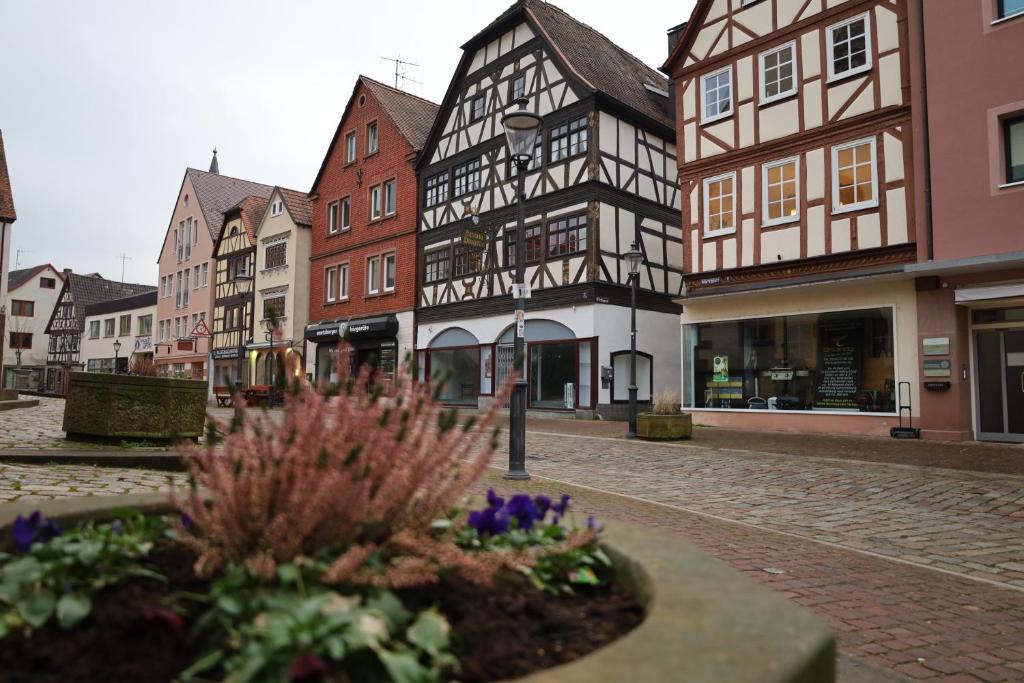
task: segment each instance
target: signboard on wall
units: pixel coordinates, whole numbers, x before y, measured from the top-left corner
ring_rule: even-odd
[[[856,397],[860,390],[863,354],[864,329],[862,321],[853,320],[849,321],[823,321],[819,322],[817,377],[815,388],[814,407],[832,409],[845,409],[856,410],[860,407],[856,401]]]

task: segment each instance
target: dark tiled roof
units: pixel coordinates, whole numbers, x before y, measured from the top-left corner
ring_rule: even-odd
[[[666,77],[617,45],[604,35],[555,6],[542,0],[518,0],[463,46],[466,50],[502,27],[521,11],[527,12],[541,29],[560,56],[579,79],[594,92],[602,93],[667,127],[675,128],[667,98],[651,92],[645,87],[645,83],[667,93],[669,86]]]
[[[596,91],[604,93],[633,109],[670,128],[674,128],[674,122],[668,108],[668,98],[649,92],[645,84],[667,92],[669,88],[668,79],[663,75],[618,46],[601,33],[577,20],[556,6],[537,0],[521,0],[527,11],[531,13],[573,70]]]
[[[63,276],[50,264],[42,264],[31,268],[9,271],[8,276],[8,290],[12,291],[16,289],[29,281],[37,274],[49,268],[57,272],[58,279]]]
[[[268,198],[273,190],[271,186],[189,168],[187,173],[191,180],[198,201],[212,239],[216,241],[223,223],[223,214],[247,197],[254,196]]]
[[[256,228],[262,219],[267,207],[268,198],[257,196],[248,196],[226,212],[226,214],[232,214],[237,211],[240,211],[242,223],[252,243],[255,239]],[[226,215],[223,223],[227,222]]]
[[[128,283],[121,283],[107,280],[97,275],[81,275],[73,273],[64,273],[67,279],[66,286],[70,290],[74,304],[75,314],[78,330],[84,330],[85,313],[86,309],[94,304],[150,292],[156,292],[157,288],[151,285]],[[47,326],[47,334],[51,330]]]
[[[0,221],[12,223],[17,219],[6,161],[2,135],[2,131],[0,131]]]
[[[359,76],[363,83],[387,113],[399,131],[417,153],[424,146],[438,111],[439,105],[401,90],[386,85],[365,76]]]
[[[308,227],[312,227],[312,216],[313,212],[312,203],[309,199],[307,193],[281,187],[277,187],[295,224]]]
[[[143,293],[92,304],[87,306],[85,310],[85,315],[87,316],[133,310],[148,306],[155,306],[157,303],[157,291],[155,290]]]

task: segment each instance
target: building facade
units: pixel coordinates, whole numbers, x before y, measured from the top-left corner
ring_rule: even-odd
[[[209,173],[189,167],[183,178],[158,260],[159,272],[158,286],[159,292],[155,347],[155,361],[162,374],[186,375],[199,379],[207,379],[211,338],[192,334],[201,320],[208,330],[212,314],[215,293],[212,284],[215,267],[213,247],[222,225],[224,212],[248,196],[269,197],[273,187],[220,175],[215,151]]]
[[[304,333],[308,344],[307,371],[319,383],[336,381],[338,344],[343,338],[354,347],[353,364],[374,366],[376,377],[386,382],[394,376],[396,366],[413,352],[415,335],[416,273],[417,182],[414,165],[437,111],[437,105],[361,75],[354,88],[310,193],[313,219],[309,288],[309,322]]]
[[[53,378],[52,384],[47,384],[46,391],[53,393],[63,394],[66,387],[67,374],[72,371],[82,371],[85,367],[85,361],[82,355],[82,338],[86,331],[86,311],[90,306],[107,301],[149,293],[157,289],[149,285],[113,282],[105,279],[97,274],[79,275],[64,268],[62,285],[45,331],[49,338],[49,345],[47,357],[47,378]]]
[[[305,352],[304,333],[308,318],[312,219],[312,203],[305,193],[276,186],[270,197],[265,211],[255,230],[255,260],[254,303],[256,317],[254,323],[255,338],[249,346],[250,363],[254,364],[252,383],[274,385],[274,372],[281,368],[296,368],[301,375],[305,367]]]
[[[701,414],[696,419],[706,424],[803,431],[888,434],[903,404],[920,416],[917,295],[905,268],[917,258],[916,192],[907,3],[903,0],[699,0],[688,23],[670,37],[670,57],[665,66],[674,81],[680,178],[683,200],[685,294],[682,298],[682,406]]]
[[[3,368],[6,362],[7,334],[7,320],[8,312],[5,307],[8,297],[8,273],[10,269],[10,248],[13,224],[17,218],[10,183],[2,135],[0,130],[0,377],[4,376]]]
[[[16,388],[33,391],[43,390],[47,384],[46,367],[49,339],[45,329],[58,297],[63,279],[62,273],[48,263],[36,267],[8,272],[6,307],[8,312],[7,327],[7,345],[4,350],[3,361],[3,388]]]
[[[211,354],[213,361],[213,385],[218,386],[247,385],[251,383],[246,348],[254,339],[253,292],[255,266],[255,228],[267,206],[267,200],[254,195],[243,200],[223,213],[223,224],[213,250],[215,266],[215,298],[211,327]],[[239,281],[245,281],[246,287],[239,287]]]
[[[525,319],[529,409],[624,417],[628,398],[630,323],[628,268],[623,256],[635,241],[643,254],[638,297],[638,400],[649,401],[652,391],[678,388],[678,306],[671,300],[682,292],[680,208],[673,123],[666,78],[551,4],[530,0],[517,2],[463,46],[463,54],[420,159],[420,291],[417,333],[418,362],[426,376],[446,379],[440,395],[450,405],[485,406],[510,373],[513,361],[513,287],[516,226],[516,169],[509,159],[501,118],[522,97],[530,111],[543,117],[543,129],[525,177],[526,284],[531,288]]]
[[[82,338],[80,354],[86,372],[125,373],[138,371],[139,364],[153,362],[153,327],[156,314],[157,292],[154,290],[137,295],[91,304],[85,308],[85,333]]]
[[[918,192],[916,212],[922,217],[923,238],[918,241],[918,263],[908,269],[915,279],[922,394],[921,402],[923,434],[940,438],[1024,441],[1024,231],[1021,226],[1024,213],[1024,66],[1019,51],[1024,42],[1024,2],[1012,0],[982,0],[978,2],[912,2],[909,25],[920,32],[912,54],[917,142],[930,153],[916,157],[918,175],[929,178],[928,191]]]

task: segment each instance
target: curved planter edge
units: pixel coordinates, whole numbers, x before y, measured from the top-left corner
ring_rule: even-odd
[[[602,681],[683,681],[693,683],[833,683],[835,679],[835,639],[831,631],[809,612],[682,540],[664,532],[640,527],[612,524],[604,531],[602,543],[612,558],[620,578],[633,589],[647,612],[644,622],[622,638],[576,661],[514,680],[518,683],[598,683]],[[8,546],[10,525],[18,514],[27,514],[37,509],[65,524],[108,517],[113,511],[126,508],[154,514],[170,510],[166,493],[147,493],[0,504],[0,547]]]

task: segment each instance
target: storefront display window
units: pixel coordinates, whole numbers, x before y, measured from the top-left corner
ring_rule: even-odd
[[[872,309],[737,320],[684,326],[684,406],[690,408],[792,410],[888,413],[895,412],[896,390],[892,308]]]
[[[335,384],[338,380],[337,364],[338,362],[339,348],[337,343],[323,343],[317,345],[316,356],[316,369],[317,375],[316,379],[318,384]]]
[[[431,375],[435,380],[444,382],[439,394],[440,400],[447,404],[476,406],[478,402],[478,386],[480,374],[480,351],[478,347],[468,347],[464,348],[454,348],[432,349],[430,355]]]
[[[559,409],[575,409],[577,359],[576,358],[576,341],[569,342],[551,342],[530,344],[530,406],[536,408]]]

